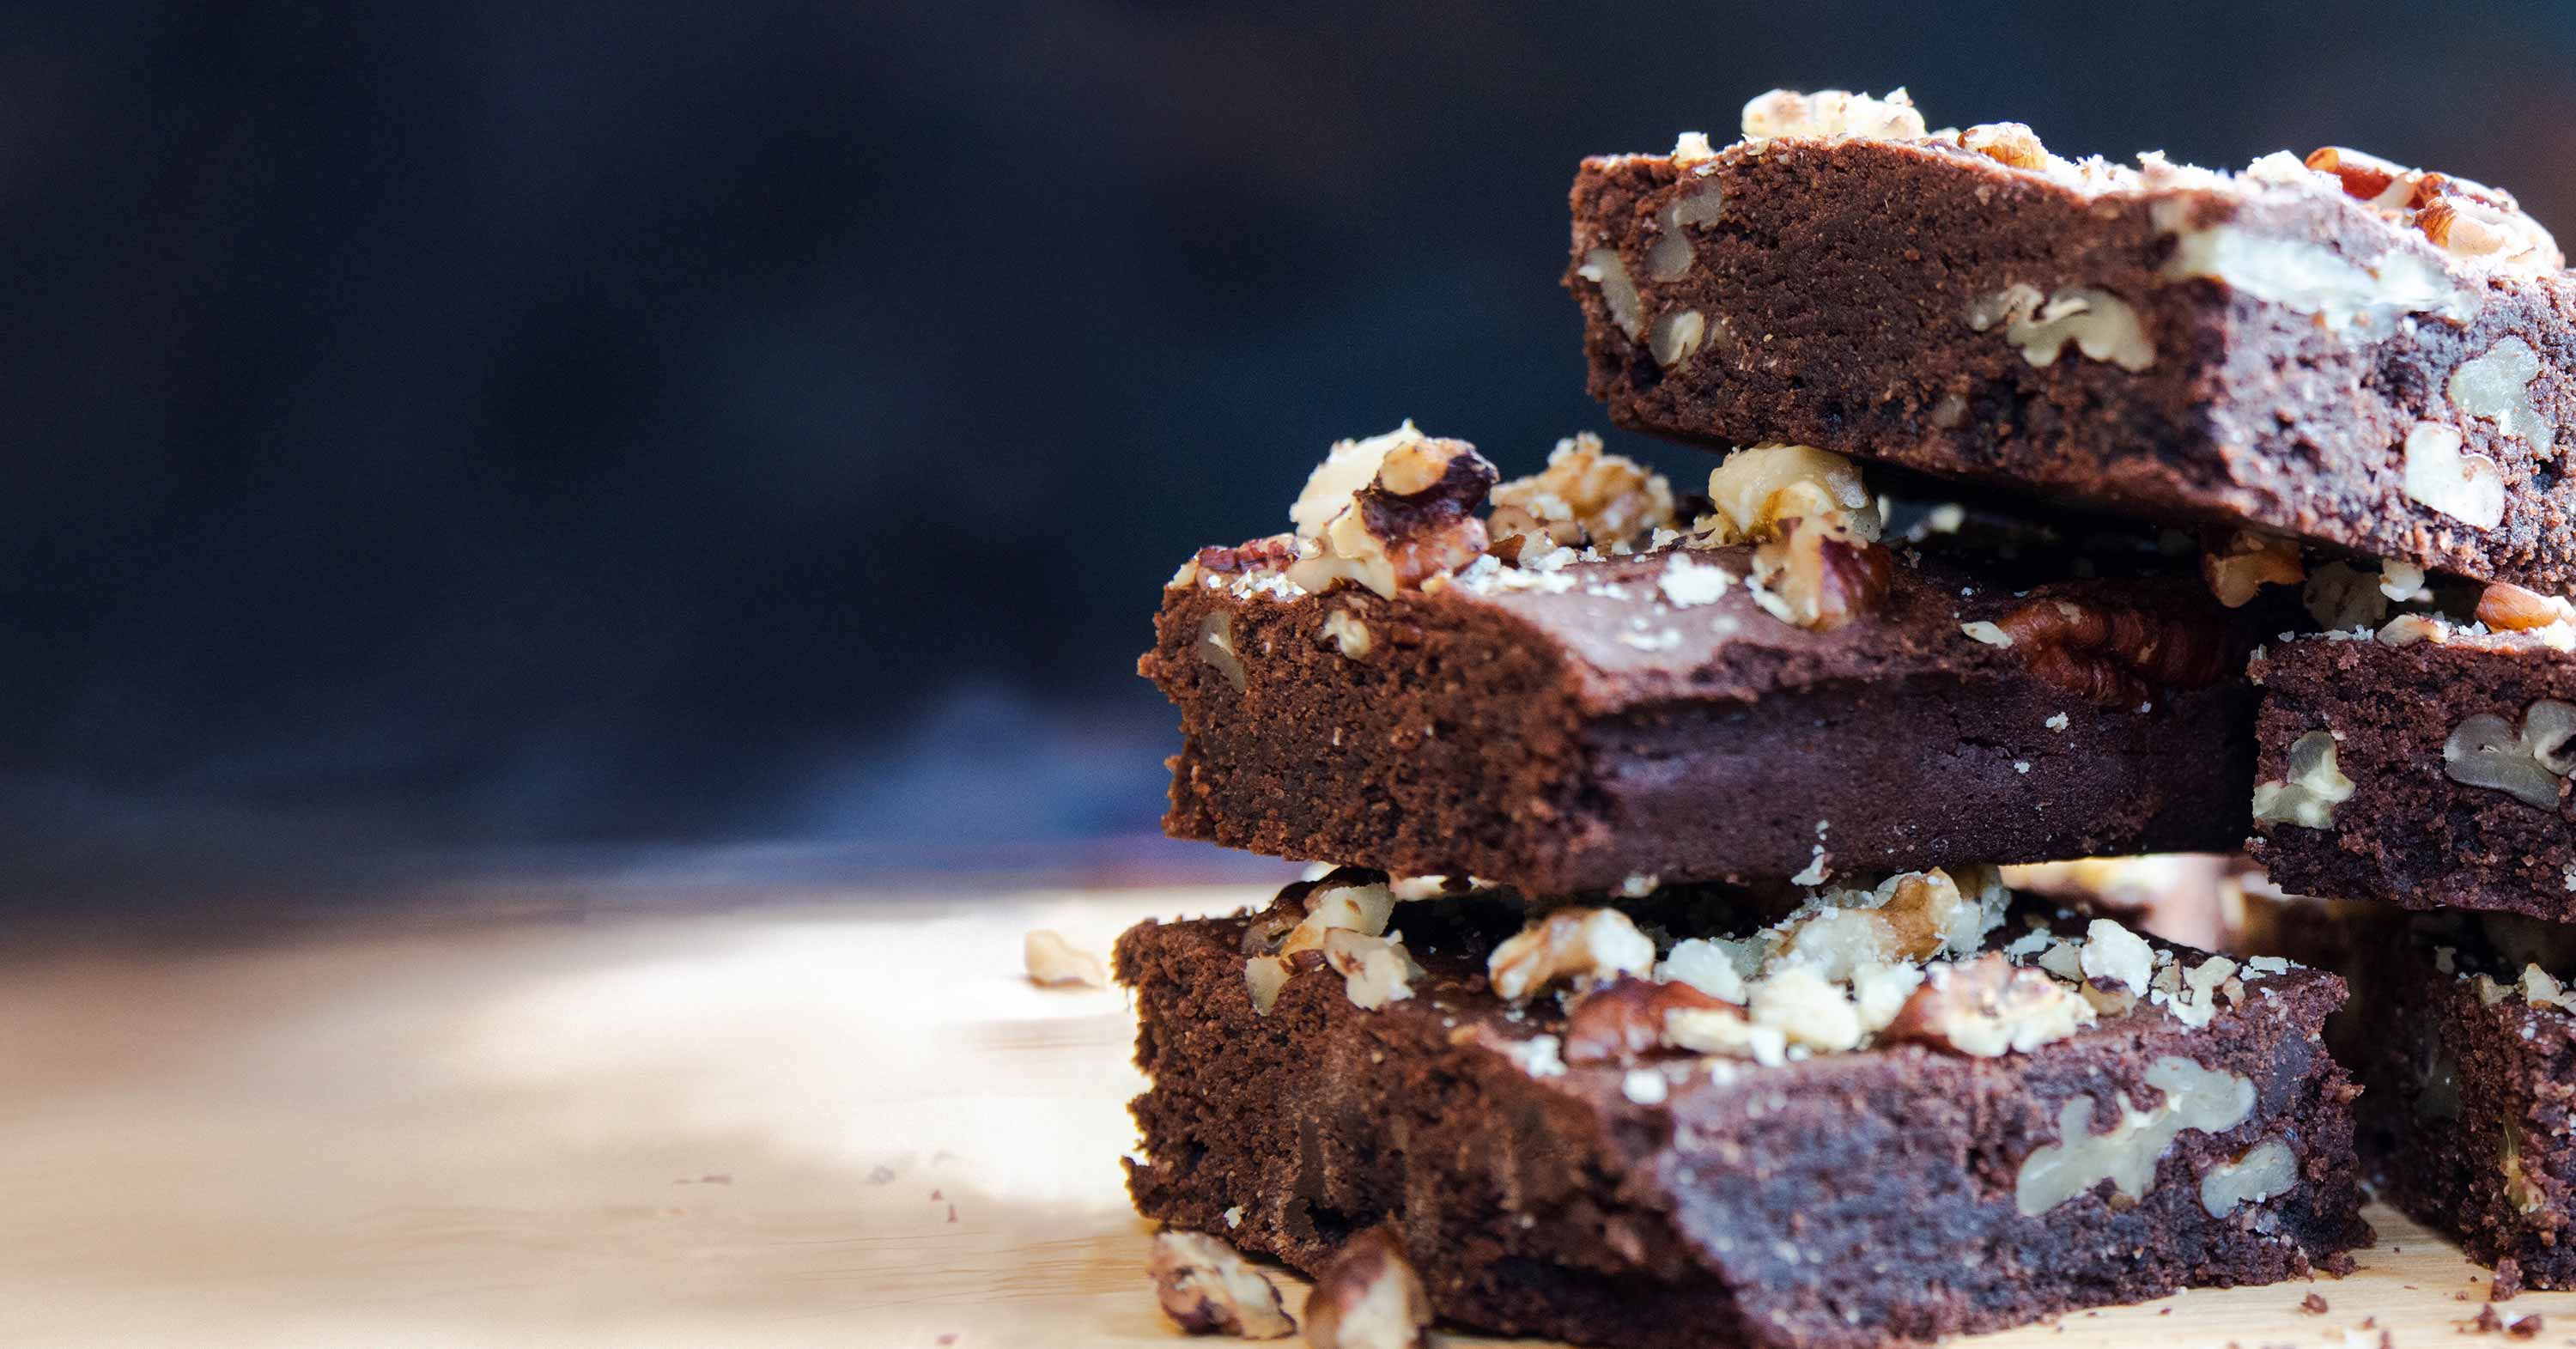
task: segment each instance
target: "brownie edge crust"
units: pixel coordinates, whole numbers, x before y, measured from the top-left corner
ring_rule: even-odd
[[[1347,1237],[1383,1222],[1393,1226],[1443,1318],[1484,1330],[1615,1346],[1880,1345],[2011,1326],[2074,1308],[2155,1298],[2181,1287],[2267,1283],[2345,1264],[2342,1253],[2369,1240],[2353,1175],[2349,1081],[2320,1046],[2319,1025],[2344,994],[2339,979],[2296,967],[2264,978],[2197,1028],[2144,1005],[2029,1053],[1975,1059],[1909,1043],[1770,1063],[1692,1057],[1566,1064],[1555,1056],[1566,1018],[1553,997],[1510,1009],[1486,987],[1485,958],[1523,916],[1510,904],[1448,899],[1398,905],[1404,945],[1421,968],[1411,996],[1364,1011],[1320,962],[1295,967],[1266,1015],[1255,1011],[1245,978],[1248,917],[1139,925],[1117,943],[1116,975],[1137,993],[1140,1063],[1154,1085],[1132,1104],[1149,1161],[1128,1163],[1139,1212],[1176,1227],[1203,1230],[1312,1274]],[[2032,1159],[2086,1109],[2111,1132],[2085,1131],[2085,1149],[2110,1149],[2142,1133],[2160,1145],[2134,1202],[2107,1176],[2035,1214],[2022,1210]],[[2155,1083],[2242,1080],[2242,1118],[2212,1133],[2147,1124],[2185,1106]],[[2259,1158],[2275,1163],[2286,1189],[2232,1189]]]

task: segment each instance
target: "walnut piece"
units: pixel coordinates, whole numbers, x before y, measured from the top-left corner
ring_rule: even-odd
[[[1821,138],[1921,139],[1928,134],[1927,125],[1905,89],[1899,87],[1882,99],[1831,88],[1808,94],[1777,88],[1748,101],[1741,116],[1742,135],[1751,140],[1786,137]]]
[[[1378,936],[1345,929],[1326,931],[1321,948],[1327,965],[1345,978],[1345,993],[1353,1004],[1368,1011],[1412,997],[1412,981],[1421,978],[1424,971],[1411,960],[1397,935]]]
[[[1754,599],[1770,614],[1796,626],[1819,631],[1835,630],[1879,607],[1893,581],[1893,555],[1882,545],[1863,540],[1831,521],[1794,518],[1781,521],[1778,535],[1756,546],[1753,558]]]
[[[2107,362],[2132,373],[2151,368],[2157,353],[2135,308],[2116,294],[2093,287],[2065,286],[2044,297],[2036,287],[2018,283],[1973,302],[1963,317],[1973,331],[1986,332],[2001,324],[2006,338],[2034,369],[2054,366],[2070,342],[2088,359]]]
[[[1424,1349],[1433,1316],[1426,1291],[1390,1230],[1376,1226],[1349,1240],[1336,1252],[1318,1276],[1305,1304],[1305,1338],[1312,1349]]]
[[[2528,276],[2555,272],[2566,262],[2548,231],[2522,212],[2511,194],[2464,178],[2401,166],[2385,159],[2342,147],[2323,147],[2307,156],[2306,166],[2335,175],[2347,194],[2391,220],[2411,226],[2457,261]]]
[[[2259,1203],[2290,1191],[2297,1184],[2297,1155],[2285,1141],[2276,1137],[2261,1141],[2234,1160],[2213,1165],[2201,1178],[2200,1195],[2205,1212],[2222,1219],[2246,1203]]]
[[[2036,170],[2047,169],[2051,157],[2030,127],[2015,121],[1976,125],[1965,129],[1960,136],[1961,146],[2013,167]]]
[[[2345,562],[2338,561],[2322,564],[2311,573],[2302,592],[2302,602],[2321,628],[2332,631],[2378,626],[2386,617],[2390,599],[2382,591],[2380,574],[2363,571]]]
[[[1337,608],[1328,613],[1321,626],[1320,635],[1333,642],[1344,657],[1356,661],[1368,659],[1373,647],[1373,637],[1365,622],[1348,609]]]
[[[1562,1036],[1561,1055],[1567,1063],[1626,1062],[1659,1046],[1663,1042],[1666,1016],[1675,1010],[1711,1010],[1730,1005],[1687,982],[1667,982],[1620,975],[1584,994],[1570,1009]]]
[[[2289,824],[2314,829],[2332,828],[2334,808],[2354,795],[2356,784],[2338,769],[2336,739],[2330,731],[2318,730],[2303,734],[2291,744],[2284,779],[2257,783],[2252,800],[2253,819],[2259,823]]]
[[[2016,1205],[2024,1215],[2038,1216],[2091,1191],[2106,1179],[2130,1203],[2142,1199],[2155,1182],[2158,1164],[2175,1139],[2187,1129],[2218,1133],[2239,1125],[2253,1109],[2256,1093],[2251,1080],[2174,1055],[2156,1058],[2143,1076],[2144,1084],[2163,1093],[2163,1100],[2150,1110],[2136,1110],[2124,1092],[2116,1096],[2118,1119],[2108,1133],[2092,1133],[2095,1100],[2089,1095],[2076,1095],[2062,1104],[2058,1119],[2059,1141],[2033,1150],[2023,1161],[2016,1175]]]
[[[1614,325],[1633,343],[1645,332],[1642,300],[1620,254],[1614,248],[1598,247],[1587,251],[1583,262],[1576,269],[1576,275],[1595,284],[1600,290],[1604,304]]]
[[[2544,366],[2529,344],[2519,337],[2507,336],[2480,356],[2457,366],[2445,388],[2451,401],[2464,411],[2494,422],[2500,435],[2526,440],[2537,454],[2546,457],[2555,445],[2556,425],[2539,410],[2531,388]]]
[[[2202,573],[2213,595],[2226,607],[2237,608],[2251,601],[2265,584],[2298,584],[2305,576],[2297,541],[2252,530],[2237,530],[2216,549],[2202,554]]]
[[[1500,552],[1504,541],[1514,538],[1544,537],[1540,548],[1633,545],[1675,525],[1675,502],[1668,480],[1626,456],[1605,453],[1599,436],[1586,432],[1558,442],[1542,472],[1499,484],[1490,494],[1496,509],[1488,525]],[[1519,513],[1507,523],[1506,512]],[[1505,555],[1518,560],[1518,550]]]
[[[1655,215],[1659,235],[1648,253],[1649,276],[1656,281],[1675,281],[1688,273],[1697,260],[1689,232],[1691,227],[1716,221],[1723,213],[1724,195],[1721,186],[1710,183],[1676,193]]]
[[[2146,940],[2114,920],[2095,918],[2088,924],[2085,943],[2079,952],[2079,969],[2090,980],[2098,984],[2125,986],[2131,993],[2143,996],[2148,992],[2154,969],[2154,950]]]
[[[1197,639],[1192,649],[1196,658],[1214,670],[1239,692],[1248,689],[1248,672],[1234,649],[1232,613],[1219,608],[1208,613],[1200,622]]]
[[[2482,713],[2465,718],[2452,732],[2444,744],[2445,774],[2452,780],[2469,786],[2502,791],[2527,805],[2546,810],[2557,809],[2563,781],[2576,767],[2576,704],[2544,699],[2531,703],[2524,711],[2519,729],[2499,716]]]
[[[2415,424],[2403,444],[2402,490],[2406,496],[2438,512],[2482,530],[2497,528],[2503,518],[2506,490],[2498,463],[2488,456],[2463,450],[2464,440],[2458,429],[2428,421]]]
[[[1348,579],[1386,598],[1469,564],[1485,550],[1486,530],[1477,514],[1499,474],[1468,442],[1424,437],[1408,423],[1397,432],[1365,442],[1343,442],[1315,472],[1292,512],[1302,535],[1320,545],[1320,551],[1287,567],[1288,580],[1306,591],[1319,592]],[[1370,475],[1337,499],[1335,495],[1364,466]]]
[[[1654,963],[1654,945],[1625,914],[1613,909],[1569,907],[1555,910],[1495,947],[1488,960],[1489,980],[1495,995],[1516,1003],[1558,982],[1584,983],[1604,980],[1619,974],[1643,974]]]
[[[1700,520],[1698,543],[1710,547],[1773,538],[1781,520],[1796,518],[1829,522],[1862,541],[1876,541],[1881,530],[1877,506],[1858,469],[1845,457],[1808,446],[1774,443],[1733,451],[1711,474],[1708,492],[1715,514]]]
[[[2062,598],[2032,598],[2009,613],[1997,624],[2036,678],[2102,706],[2134,706],[2149,699],[2154,687],[2201,688],[2216,683],[2235,667],[2234,652],[2222,632],[2198,630],[2175,619],[2130,608]]]
[[[1025,933],[1023,946],[1024,966],[1030,980],[1037,985],[1078,985],[1099,988],[1108,984],[1105,967],[1097,956],[1074,947],[1060,934],[1050,929],[1038,929]]]
[[[1974,1057],[1995,1057],[2010,1052],[2025,1052],[2067,1038],[2097,1019],[2094,1011],[2075,990],[2037,969],[2016,967],[2001,952],[1990,952],[1971,962],[1935,964],[1926,970],[1924,980],[1881,1033],[1882,1042],[1915,1042]]]
[[[1266,1275],[1248,1265],[1230,1246],[1208,1235],[1168,1230],[1156,1236],[1147,1267],[1163,1311],[1190,1334],[1222,1333],[1255,1339],[1281,1338],[1297,1331],[1277,1288]]]

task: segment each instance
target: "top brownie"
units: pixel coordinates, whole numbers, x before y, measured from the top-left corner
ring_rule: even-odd
[[[1720,444],[1790,441],[2163,520],[2245,527],[2539,589],[2576,590],[2576,519],[2559,493],[2558,442],[2576,437],[2576,287],[2553,240],[2500,190],[2339,150],[2267,156],[2237,175],[2171,164],[2151,153],[2136,168],[2055,157],[2018,123],[1930,133],[1901,92],[1884,101],[1836,93],[1768,95],[1746,107],[1745,139],[1717,151],[1693,134],[1671,153],[1587,159],[1572,188],[1573,254],[1566,281],[1585,312],[1589,386],[1622,425]]]

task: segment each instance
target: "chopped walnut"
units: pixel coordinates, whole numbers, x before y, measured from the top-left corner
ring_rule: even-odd
[[[1599,436],[1583,433],[1558,442],[1542,472],[1499,484],[1490,494],[1497,509],[1489,526],[1498,543],[1506,537],[1504,511],[1519,511],[1534,527],[1514,526],[1548,540],[1542,547],[1591,545],[1605,549],[1622,544],[1633,544],[1675,524],[1673,493],[1666,479],[1625,456],[1605,453]]]
[[[1990,952],[1971,962],[1935,964],[1926,970],[1924,981],[1880,1034],[1883,1042],[1917,1042],[1975,1057],[1997,1057],[2009,1052],[2025,1052],[2066,1038],[2097,1020],[2094,1010],[2073,989],[2037,969],[2016,967],[2001,952]]]
[[[1779,1030],[1789,1044],[1824,1051],[1846,1050],[1858,1046],[1867,1032],[1850,997],[1843,989],[1810,968],[1789,965],[1749,985],[1749,1018],[1754,1025]]]
[[[1306,1341],[1314,1349],[1424,1349],[1433,1317],[1427,1293],[1390,1230],[1376,1226],[1349,1240],[1336,1252],[1318,1276],[1305,1305]]]
[[[2255,822],[2288,824],[2315,829],[2332,828],[2334,808],[2354,795],[2356,784],[2338,769],[2336,738],[2328,730],[2306,732],[2291,744],[2284,779],[2257,783],[2251,808]]]
[[[2545,366],[2525,340],[2509,336],[2495,343],[2486,353],[2457,367],[2445,387],[2450,400],[2464,411],[2494,422],[2500,435],[2526,440],[2537,455],[2548,456],[2555,446],[2556,424],[2541,411],[2532,387]]]
[[[1882,98],[1829,89],[1806,94],[1778,88],[1747,102],[1740,122],[1746,139],[1851,137],[1879,139],[1919,139],[1928,135],[1927,125],[1905,89],[1899,88]]]
[[[2403,445],[2402,488],[2406,496],[2438,512],[2482,530],[2495,529],[2502,521],[2505,503],[2505,487],[2500,466],[2489,456],[2463,450],[2464,440],[2458,429],[2428,421],[2415,424]]]
[[[2548,232],[2524,213],[2510,194],[2464,178],[2401,166],[2375,156],[2340,147],[2324,147],[2307,156],[2308,167],[2335,175],[2349,195],[2390,219],[2411,226],[2458,261],[2524,275],[2548,274],[2565,266],[2565,258]]]
[[[1699,542],[1707,547],[1774,538],[1782,521],[1797,518],[1832,523],[1861,541],[1876,541],[1881,530],[1877,505],[1856,467],[1843,456],[1802,445],[1767,444],[1732,452],[1711,475],[1708,494],[1716,513],[1699,521]]]
[[[1074,947],[1061,934],[1049,929],[1038,929],[1025,933],[1023,945],[1024,967],[1031,982],[1041,985],[1079,985],[1098,988],[1108,984],[1106,970],[1097,956]]]
[[[2250,530],[2237,530],[2216,550],[2203,553],[2202,573],[2213,595],[2226,607],[2237,608],[2251,601],[2265,584],[2297,584],[2305,578],[2298,541]]]
[[[1578,277],[1593,282],[1600,290],[1604,305],[1614,325],[1633,343],[1645,333],[1642,300],[1620,254],[1613,248],[1597,247],[1588,251],[1575,273]]]
[[[1998,625],[2035,677],[2102,706],[2135,705],[2148,700],[2154,687],[2200,688],[2215,683],[2234,667],[2234,652],[2221,632],[2206,631],[2145,611],[2062,598],[2033,598],[2006,615]]]
[[[2387,615],[2389,599],[2382,591],[2380,574],[2361,571],[2350,564],[2338,561],[2324,564],[2312,571],[2302,592],[2302,602],[2321,628],[2331,631],[2378,626]]]
[[[1938,868],[1891,877],[1870,893],[1835,896],[1802,907],[1779,926],[1780,938],[1772,955],[1775,960],[1812,966],[1829,978],[1847,978],[1855,969],[1890,961],[1923,962],[1945,953],[1971,950],[1998,922],[2007,896],[1994,872],[1969,873],[1966,886]]]
[[[2134,994],[2143,995],[2148,992],[2154,968],[2154,951],[2148,942],[2116,921],[2094,918],[2087,927],[2087,939],[2079,955],[2080,969],[2087,978],[2097,983],[2122,985]]]
[[[1252,1339],[1281,1338],[1297,1331],[1277,1289],[1267,1276],[1247,1264],[1230,1246],[1208,1235],[1168,1230],[1156,1236],[1147,1268],[1163,1311],[1189,1334],[1224,1333]]]
[[[2037,170],[2046,168],[2051,157],[2030,127],[2014,121],[1971,126],[1960,133],[1960,145],[2013,167]]]
[[[1234,649],[1232,613],[1219,608],[1208,613],[1200,622],[1197,639],[1191,650],[1199,661],[1214,670],[1238,691],[1248,690],[1248,671]]]
[[[2016,1205],[2021,1213],[2035,1217],[2088,1193],[2107,1179],[2127,1202],[2142,1200],[2155,1183],[2160,1160],[2185,1129],[2214,1134],[2236,1127],[2251,1113],[2257,1096],[2252,1080],[2174,1054],[2157,1058],[2143,1075],[2143,1084],[2162,1093],[2162,1101],[2144,1111],[2134,1107],[2125,1091],[2115,1097],[2115,1121],[2108,1133],[2093,1132],[2094,1100],[2090,1095],[2074,1095],[2062,1104],[2057,1121],[2059,1141],[2032,1149],[2016,1173]]]
[[[1686,982],[1665,982],[1620,975],[1584,994],[1570,1009],[1562,1038],[1561,1056],[1568,1063],[1628,1061],[1657,1047],[1663,1040],[1666,1015],[1677,1010],[1710,1010],[1730,1005]]]
[[[1344,657],[1354,660],[1367,660],[1373,647],[1373,636],[1367,625],[1350,610],[1337,608],[1328,613],[1321,626],[1320,636],[1333,642]]]
[[[1771,615],[1799,627],[1822,631],[1835,630],[1874,610],[1883,600],[1894,576],[1893,557],[1885,547],[1859,538],[1829,520],[1789,519],[1780,522],[1779,535],[1756,546],[1753,561],[1754,598]]]
[[[1338,868],[1317,881],[1302,883],[1282,892],[1281,903],[1304,905],[1305,917],[1286,933],[1276,953],[1289,956],[1306,949],[1322,949],[1327,933],[1342,929],[1376,937],[1385,932],[1396,900],[1383,874],[1356,868]]]
[[[1345,978],[1345,992],[1353,1004],[1369,1011],[1412,997],[1412,981],[1422,977],[1423,970],[1411,960],[1398,935],[1375,936],[1345,929],[1327,931],[1321,947],[1327,965]]]
[[[1472,562],[1485,550],[1486,526],[1475,516],[1499,475],[1467,442],[1424,437],[1408,423],[1397,432],[1365,442],[1342,442],[1315,472],[1292,511],[1301,535],[1320,545],[1319,551],[1287,566],[1287,580],[1306,591],[1320,592],[1347,578],[1387,598]],[[1344,486],[1365,467],[1370,474],[1355,487]]]
[[[1498,945],[1488,959],[1489,979],[1495,995],[1516,1003],[1558,982],[1592,983],[1621,974],[1641,974],[1651,967],[1655,954],[1653,941],[1637,930],[1630,918],[1615,909],[1558,908]]]
[[[2017,283],[1973,303],[1963,316],[1973,331],[1984,332],[2002,325],[2007,341],[2020,350],[2029,366],[2043,369],[2055,364],[2071,342],[2086,357],[2135,373],[2152,367],[2157,353],[2135,308],[2119,296],[2094,287],[2065,286],[2044,297],[2035,287]]]
[[[2481,713],[2465,718],[2452,732],[2444,744],[2445,774],[2452,780],[2470,786],[2502,791],[2527,805],[2553,811],[2560,804],[2562,783],[2576,767],[2576,704],[2544,699],[2529,704],[2518,728],[2497,715]]]

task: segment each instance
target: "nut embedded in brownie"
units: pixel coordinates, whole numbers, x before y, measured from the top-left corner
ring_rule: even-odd
[[[2186,568],[2153,550],[2079,558],[2064,547],[1981,546],[1968,532],[1882,539],[1878,504],[1849,461],[1804,446],[1754,446],[1711,473],[1707,509],[1686,520],[1669,485],[1582,437],[1561,444],[1545,473],[1496,487],[1485,552],[1465,561],[1448,546],[1479,528],[1461,504],[1493,475],[1467,446],[1407,428],[1336,448],[1294,512],[1302,532],[1201,552],[1166,588],[1155,647],[1139,664],[1183,714],[1167,832],[1294,858],[1333,858],[1409,874],[1477,875],[1538,894],[1619,892],[1684,881],[1822,880],[1836,872],[2235,847],[2244,834],[2251,694],[2237,670],[2256,633],[2254,612],[2224,610]],[[1442,493],[1438,512],[1399,506],[1411,494]],[[1451,571],[1379,562],[1442,558]]]
[[[1983,868],[1901,874],[1873,888],[1816,893],[1785,916],[1746,895],[1655,893],[1606,909],[1535,911],[1491,893],[1399,902],[1380,876],[1349,869],[1289,891],[1263,915],[1138,926],[1119,940],[1115,966],[1140,1007],[1139,1061],[1154,1083],[1134,1104],[1148,1159],[1129,1168],[1140,1211],[1315,1272],[1354,1234],[1385,1224],[1445,1318],[1481,1329],[1619,1346],[1874,1345],[2017,1324],[2077,1307],[2151,1298],[2183,1286],[2262,1283],[2348,1265],[2344,1252],[2367,1240],[2350,1151],[2350,1084],[2316,1039],[2342,983],[2281,960],[2212,957],[2013,899]],[[1329,954],[1339,933],[1401,953],[1405,990],[1389,997]]]
[[[2264,697],[2257,723],[2261,754],[2249,851],[2279,886],[2294,893],[2385,902],[2419,909],[2458,908],[2576,919],[2576,807],[2567,778],[2576,767],[2576,627],[2564,602],[2492,585],[2478,610],[2489,621],[2460,625],[2435,615],[2400,615],[2374,636],[2339,633],[2282,642],[2257,655],[2250,667]]]
[[[2555,448],[2576,434],[2576,292],[2555,242],[2504,191],[2336,148],[2267,156],[2233,175],[2142,156],[2136,168],[2051,154],[2018,123],[1933,132],[1901,93],[1885,100],[1830,93],[1765,95],[1745,108],[1742,139],[1718,150],[1690,135],[1670,154],[1588,158],[1574,181],[1572,255],[1564,281],[1584,310],[1590,387],[1621,425],[1720,444],[1773,437],[2176,523],[2227,524],[2555,591],[2576,588],[2576,530]]]

